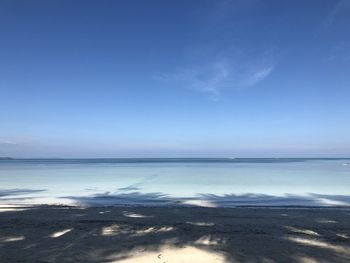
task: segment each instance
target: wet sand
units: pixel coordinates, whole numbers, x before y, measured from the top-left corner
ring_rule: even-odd
[[[4,207],[0,209],[0,262],[121,262],[125,263],[150,262],[161,263],[186,262],[197,263],[216,262],[220,263],[235,262],[350,262],[350,208],[211,208],[189,207],[69,207],[41,206],[43,207],[21,208]]]

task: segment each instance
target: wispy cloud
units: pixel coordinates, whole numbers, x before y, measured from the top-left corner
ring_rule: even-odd
[[[206,61],[208,62],[195,63],[189,67],[179,68],[169,73],[159,73],[155,75],[156,79],[179,87],[207,93],[213,96],[213,98],[218,98],[224,89],[250,87],[255,86],[269,76],[274,70],[276,63],[274,57],[273,50],[268,50],[254,57],[249,57],[241,53],[238,55],[227,54],[219,59]]]
[[[1,140],[0,138],[0,146],[9,146],[16,145],[19,143],[9,140]]]
[[[334,6],[327,17],[324,22],[324,27],[327,28],[331,26],[334,22],[336,18],[339,14],[345,10],[346,10],[350,11],[350,1],[348,0],[339,0]]]
[[[198,11],[197,32],[194,32],[193,40],[194,44],[185,48],[184,55],[184,63],[177,65],[177,67],[167,72],[159,72],[155,74],[155,78],[170,86],[189,89],[209,94],[212,98],[216,99],[220,97],[225,90],[237,88],[251,87],[257,85],[271,75],[276,66],[275,47],[273,43],[270,45],[265,43],[261,45],[257,43],[253,45],[244,41],[247,33],[246,28],[252,25],[243,18],[249,15],[254,15],[257,9],[261,7],[260,0],[223,0],[207,5]],[[197,37],[199,39],[206,39],[206,42],[196,41]]]
[[[350,62],[350,42],[342,42],[344,43],[339,43],[339,44],[335,46],[330,50],[328,60],[331,61],[338,61],[343,62],[345,63]]]
[[[155,75],[156,79],[169,83],[170,82],[178,86],[189,89],[199,91],[210,93],[214,95],[218,95],[220,91],[225,85],[225,83],[230,74],[229,65],[223,61],[217,61],[219,62],[211,63],[206,65],[196,66],[186,68],[178,69],[173,72],[169,73],[159,73]]]
[[[258,68],[256,72],[251,72],[253,73],[249,76],[247,78],[245,82],[246,84],[246,86],[251,86],[255,85],[270,75],[274,68],[274,65],[272,64],[270,65],[266,65],[263,67],[259,69]]]

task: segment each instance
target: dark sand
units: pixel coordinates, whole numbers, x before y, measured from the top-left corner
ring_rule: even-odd
[[[204,208],[192,207],[188,208],[172,207],[107,207],[85,208],[59,207],[38,207],[21,210],[8,208],[0,210],[0,262],[146,262],[164,263],[183,262],[199,263],[214,262],[350,262],[350,208]]]

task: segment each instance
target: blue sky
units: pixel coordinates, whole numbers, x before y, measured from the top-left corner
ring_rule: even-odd
[[[331,157],[350,156],[350,1],[311,0],[307,1],[261,1],[257,0],[223,1],[49,1],[0,1],[0,156],[29,157],[268,157]]]

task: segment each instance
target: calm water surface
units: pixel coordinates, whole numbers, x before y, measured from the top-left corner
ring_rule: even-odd
[[[276,196],[290,195],[304,195],[310,193],[328,195],[350,195],[350,159],[344,159],[71,159],[67,160],[61,159],[28,159],[26,160],[0,160],[0,203],[12,202],[40,202],[45,203],[49,200],[59,203],[72,197],[81,197],[101,195],[108,196],[127,196],[157,193],[173,198],[190,198],[210,194],[220,196],[228,195],[261,194]]]

